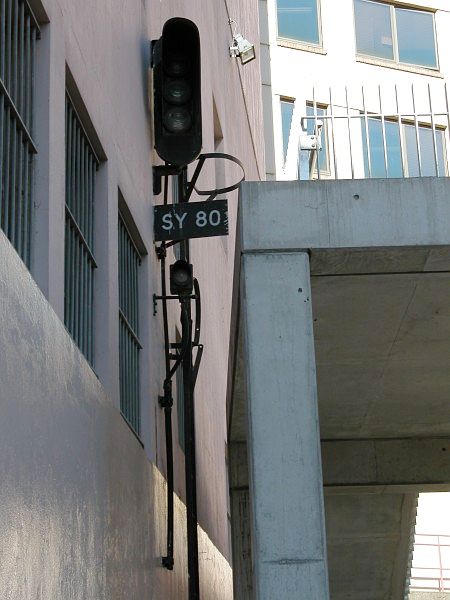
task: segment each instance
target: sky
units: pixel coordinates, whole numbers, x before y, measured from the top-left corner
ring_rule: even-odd
[[[432,493],[420,494],[419,499],[416,523],[416,533],[412,569],[412,587],[419,586],[428,586],[438,589],[439,579],[439,553],[437,547],[432,545],[437,543],[437,535],[449,537],[441,537],[440,542],[449,546],[441,548],[441,557],[442,567],[448,569],[443,571],[443,576],[449,578],[449,581],[445,582],[445,589],[450,589],[450,493]],[[417,579],[421,576],[434,578],[428,581]],[[419,570],[418,567],[427,567],[427,570]],[[417,545],[419,544],[431,544],[431,546]]]

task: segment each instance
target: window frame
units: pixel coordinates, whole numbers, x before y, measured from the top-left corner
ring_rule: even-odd
[[[314,172],[318,179],[327,178],[331,178],[331,160],[329,144],[329,135],[328,118],[323,118],[322,141],[322,151],[324,153],[326,164],[326,169],[319,168],[319,154],[316,168]],[[309,119],[307,121],[316,122],[310,118],[314,116],[317,120],[321,120],[321,116],[317,112],[319,109],[324,111],[326,116],[329,106],[329,105],[312,100],[313,101],[307,100],[305,107],[305,113],[309,107],[313,110],[313,115],[304,115]]]
[[[292,120],[294,113],[296,100],[293,98],[285,96],[280,96],[279,99],[280,121],[281,125],[280,131],[281,143],[281,152],[282,160],[281,162],[284,169],[286,165],[287,155],[289,145],[290,134],[292,127]],[[285,147],[285,140],[283,124],[283,104],[292,105],[292,109],[291,122],[289,129],[289,133],[288,137],[286,141],[286,150]]]
[[[439,170],[442,169],[443,173],[438,175],[434,174],[433,176],[440,177],[446,177],[449,175],[448,162],[447,139],[447,127],[440,125],[434,125],[434,130],[435,136],[438,132],[442,137],[442,151],[444,163],[443,165],[438,164]],[[415,123],[413,119],[401,119],[402,144],[405,150],[405,154],[403,162],[404,177],[410,178],[413,177],[425,177],[426,175],[411,176],[409,172],[411,167],[408,163],[408,152],[406,134],[406,126],[413,126],[415,129]],[[429,130],[433,135],[433,127],[431,123],[417,121],[417,127],[420,136],[420,130]],[[438,151],[438,144],[436,140],[436,148]],[[421,144],[421,153],[423,150],[423,144]],[[436,172],[436,163],[433,168]],[[434,151],[433,152],[433,160],[435,160]],[[439,164],[439,155],[438,157],[438,162]]]
[[[385,0],[362,0],[367,3],[382,5],[389,7],[392,41],[392,45],[394,58],[390,59],[370,54],[366,54],[358,50],[357,39],[356,2],[359,0],[353,0],[354,36],[356,57],[360,59],[368,59],[378,61],[392,67],[404,68],[408,68],[416,70],[427,70],[435,73],[440,71],[438,44],[435,15],[437,11],[418,8],[414,6],[407,5],[399,3],[386,2]],[[433,21],[433,32],[434,48],[436,60],[436,66],[423,65],[415,63],[405,62],[399,60],[399,52],[397,28],[397,20],[396,9],[401,9],[423,14],[431,14]]]
[[[322,51],[323,49],[322,16],[321,11],[321,0],[315,0],[317,8],[317,28],[319,41],[317,43],[283,36],[279,35],[278,16],[278,0],[276,0],[275,5],[276,9],[275,13],[276,25],[276,34],[278,45],[284,45],[298,49],[303,50],[318,51],[316,50]]]
[[[416,122],[412,119],[381,118],[367,114],[367,121],[373,120],[379,122],[382,127],[385,127],[385,123],[395,124],[399,133],[399,148],[401,161],[402,173],[401,178],[426,177],[423,173],[420,175],[410,175],[410,170],[411,166],[408,160],[408,152],[406,134],[406,126],[416,127],[420,136],[420,130],[429,130],[433,135],[433,124],[421,121]],[[432,175],[438,177],[447,177],[449,173],[447,141],[447,128],[443,125],[434,125],[434,133],[442,135],[442,146],[443,164],[439,164],[439,155],[438,158],[438,169],[442,170],[442,174]],[[362,139],[362,146],[364,166],[364,175],[366,179],[378,178],[366,169],[366,165],[367,157],[371,151],[370,144],[368,143],[367,134],[364,128],[364,115],[361,113]],[[389,178],[388,172],[381,178]],[[436,161],[433,168],[436,172]],[[433,161],[435,161],[434,152],[433,154]],[[383,166],[388,169],[388,164]],[[436,150],[438,145],[436,141]],[[421,144],[421,151],[423,146]],[[423,163],[421,167],[423,170]]]

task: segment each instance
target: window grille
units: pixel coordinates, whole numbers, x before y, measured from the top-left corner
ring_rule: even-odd
[[[36,41],[39,36],[39,26],[26,0],[0,0],[0,7],[0,165],[1,175],[0,226],[29,268],[31,257],[31,237],[33,213],[33,157],[37,150],[32,137],[33,127],[33,100],[35,49]]]
[[[66,190],[65,211],[66,215],[65,238],[65,295],[64,318],[67,329],[91,365],[93,364],[94,344],[94,321],[93,317],[94,289],[94,271],[97,265],[94,256],[94,189],[96,172],[99,162],[91,145],[68,94],[66,98]]]
[[[119,282],[119,330],[120,380],[120,394],[121,412],[136,433],[140,435],[140,397],[139,374],[139,355],[142,347],[139,337],[139,267],[141,263],[141,257],[123,219],[119,214],[118,236]]]

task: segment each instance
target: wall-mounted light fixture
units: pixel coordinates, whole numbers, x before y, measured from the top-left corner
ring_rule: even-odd
[[[229,49],[230,53],[230,56],[235,58],[239,57],[243,66],[256,58],[255,49],[254,45],[252,44],[239,33],[237,33],[237,25],[235,21],[229,18],[229,23],[235,23],[235,30],[233,34],[233,42]]]

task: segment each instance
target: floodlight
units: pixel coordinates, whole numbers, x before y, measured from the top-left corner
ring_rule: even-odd
[[[237,24],[233,19],[229,19],[229,24],[234,23],[235,25],[235,30],[233,34],[233,42],[229,49],[230,53],[230,56],[235,58],[239,57],[243,65],[248,63],[256,58],[255,48],[253,44],[252,44],[239,33],[237,33]]]

